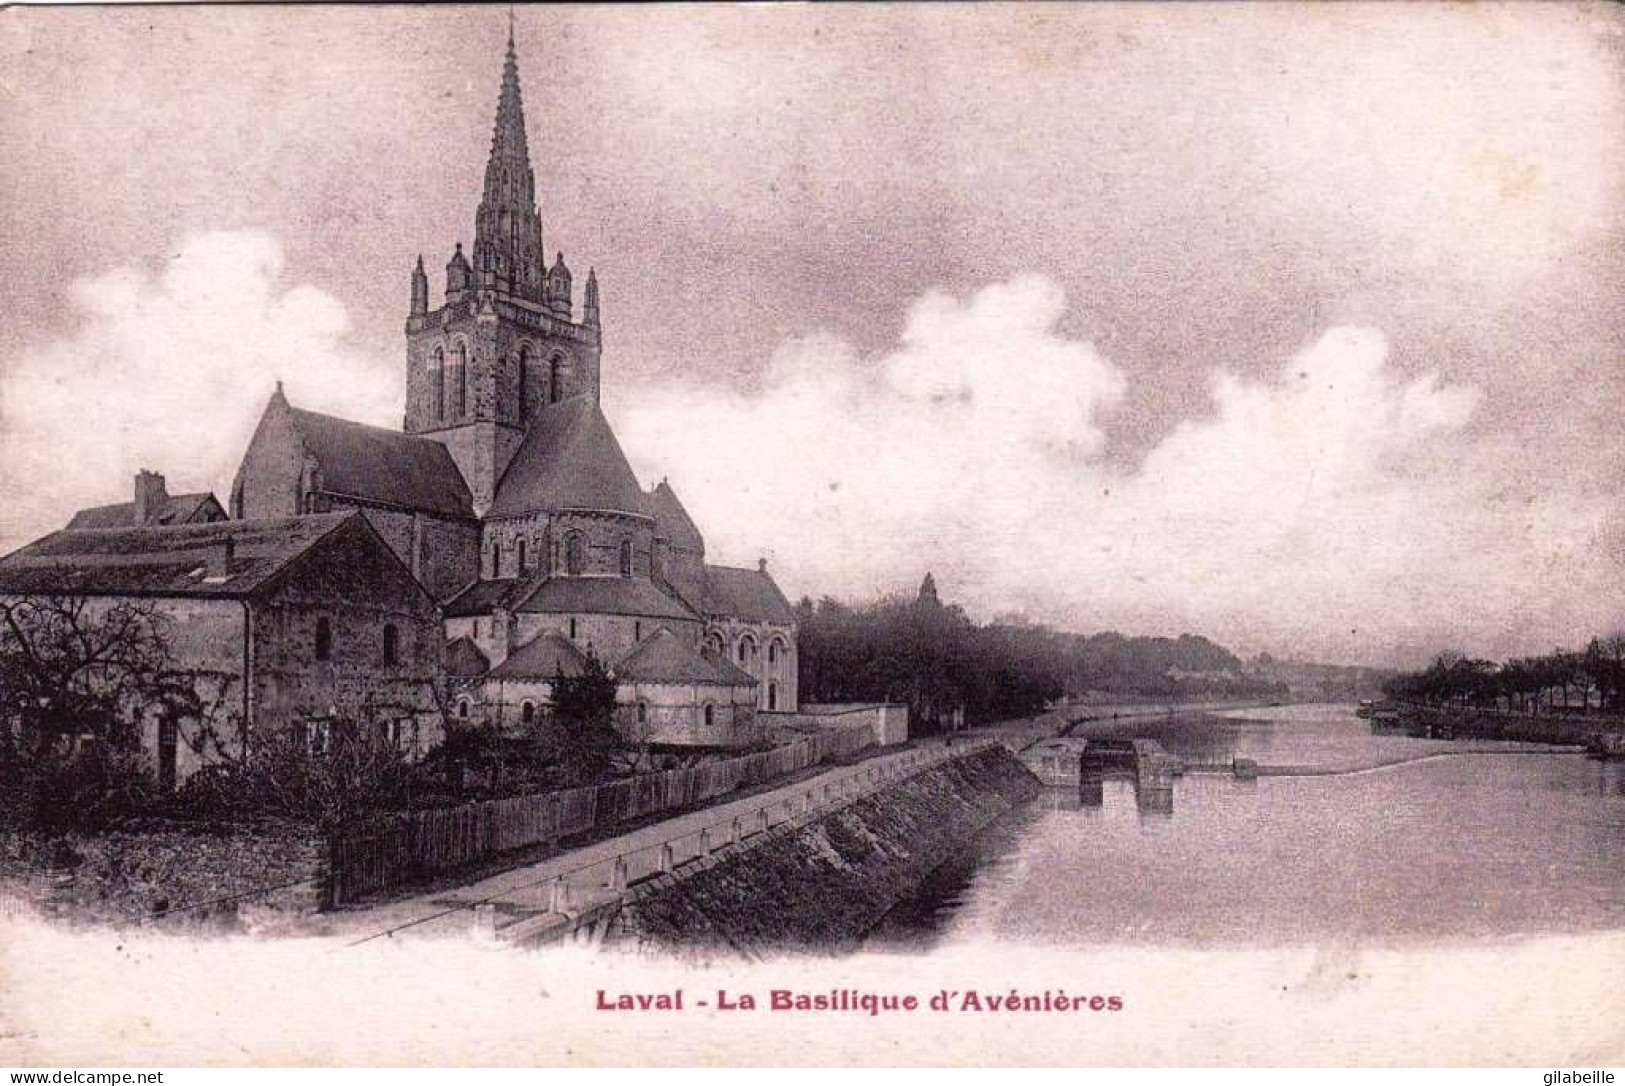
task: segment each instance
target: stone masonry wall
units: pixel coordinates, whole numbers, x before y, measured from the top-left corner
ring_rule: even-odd
[[[626,906],[621,919],[622,937],[666,947],[701,945],[753,954],[797,948],[833,953],[850,950],[925,877],[992,820],[1038,793],[1038,782],[1005,748],[997,747],[926,770],[791,833],[731,855],[710,868],[653,882]]]

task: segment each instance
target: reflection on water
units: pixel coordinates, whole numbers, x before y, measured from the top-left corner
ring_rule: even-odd
[[[1347,776],[1267,778],[1250,783],[1219,775],[1185,775],[1173,790],[1138,790],[1131,779],[1106,775],[1075,789],[1052,789],[990,827],[966,854],[945,865],[874,934],[872,944],[912,947],[988,938],[1057,943],[1276,943],[1341,938],[1421,939],[1494,938],[1534,933],[1625,928],[1625,766],[1566,754],[1504,754],[1453,757]],[[1197,718],[1121,721],[1112,733],[1154,737],[1171,752],[1193,762],[1254,758],[1261,762],[1345,766],[1453,748],[1449,743],[1375,734],[1349,710],[1309,707],[1259,711],[1260,720]]]

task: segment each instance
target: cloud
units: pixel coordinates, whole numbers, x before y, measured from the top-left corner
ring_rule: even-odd
[[[964,301],[933,293],[915,305],[896,350],[868,359],[838,339],[816,338],[786,343],[775,356],[759,395],[692,384],[649,394],[625,412],[622,431],[644,474],[668,474],[722,558],[738,561],[766,549],[791,590],[857,596],[911,587],[929,566],[950,593],[984,615],[1015,608],[1074,629],[1198,630],[1240,647],[1354,659],[1407,657],[1443,642],[1506,651],[1574,642],[1620,616],[1609,590],[1619,560],[1604,543],[1618,508],[1553,482],[1535,494],[1509,499],[1498,480],[1505,450],[1471,430],[1480,394],[1429,374],[1399,374],[1384,336],[1373,328],[1333,327],[1261,382],[1211,370],[1211,415],[1179,423],[1133,470],[1110,467],[1102,424],[1130,392],[1130,377],[1091,347],[1057,331],[1066,300],[1053,281],[1031,276],[991,285]]]
[[[311,285],[282,286],[283,252],[276,239],[256,231],[199,233],[186,238],[162,268],[121,267],[74,282],[70,296],[77,327],[64,337],[26,349],[0,372],[0,483],[8,499],[0,534],[6,549],[62,525],[76,508],[130,499],[131,476],[143,467],[165,472],[171,492],[211,488],[224,503],[246,440],[278,378],[295,403],[378,424],[399,426],[402,390],[398,372],[345,346],[349,320],[339,301]]]

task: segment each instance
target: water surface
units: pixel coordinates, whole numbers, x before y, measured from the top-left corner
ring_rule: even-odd
[[[1485,940],[1549,933],[1625,929],[1625,762],[1602,763],[1573,754],[1495,753],[1445,758],[1344,776],[1264,778],[1250,783],[1219,775],[1186,775],[1169,796],[1137,795],[1131,780],[1107,779],[1096,789],[1052,789],[987,829],[965,853],[940,869],[873,934],[871,946],[909,948],[991,939],[1060,944],[1260,945],[1328,940]],[[1168,750],[1194,762],[1222,762],[1238,756],[1269,764],[1352,766],[1461,747],[1373,731],[1348,708],[1310,705],[1217,716],[1124,719],[1109,727],[1112,735],[1156,737]]]

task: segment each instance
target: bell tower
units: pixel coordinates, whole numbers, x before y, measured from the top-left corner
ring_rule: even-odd
[[[545,264],[542,224],[528,145],[516,49],[511,22],[482,194],[476,212],[471,260],[458,241],[447,267],[443,302],[432,309],[421,258],[412,273],[408,320],[405,430],[446,444],[472,493],[475,512],[481,516],[491,503],[498,482],[528,430],[558,400],[583,394],[598,400],[601,334],[598,279],[590,270],[578,321],[574,316],[571,274],[560,252],[551,268]]]

